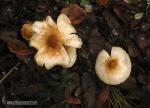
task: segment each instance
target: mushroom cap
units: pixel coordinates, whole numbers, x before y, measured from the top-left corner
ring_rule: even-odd
[[[124,82],[129,76],[131,71],[131,62],[129,56],[126,52],[126,51],[119,47],[112,47],[111,54],[110,56],[105,50],[102,50],[98,55],[96,60],[96,64],[95,67],[96,73],[101,80],[105,83],[111,85],[117,85]]]
[[[44,66],[47,68],[45,69],[50,69],[56,65],[61,65],[66,68],[72,67],[74,64],[76,60],[77,56],[76,52],[76,48],[81,48],[82,44],[82,40],[80,38],[76,33],[76,29],[74,27],[71,23],[69,19],[66,15],[62,14],[61,13],[58,17],[57,22],[56,24],[50,16],[47,16],[46,20],[42,21],[35,21],[32,25],[32,31],[33,36],[29,39],[30,46],[35,48],[38,50],[35,56],[35,60],[38,65],[40,66]]]

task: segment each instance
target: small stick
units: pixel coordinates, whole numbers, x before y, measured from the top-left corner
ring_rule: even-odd
[[[14,67],[10,69],[8,73],[0,80],[0,85],[11,73],[15,70],[17,70],[17,65],[18,67],[20,63],[18,62]]]

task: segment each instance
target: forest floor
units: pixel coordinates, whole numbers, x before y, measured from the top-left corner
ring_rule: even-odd
[[[150,108],[150,2],[143,0],[69,0],[1,0],[0,5],[0,80],[0,95],[1,101],[0,108]],[[82,48],[77,49],[77,59],[72,68],[64,68],[60,66],[56,66],[48,70],[43,67],[38,66],[35,61],[34,56],[37,50],[29,46],[29,42],[22,37],[21,30],[22,26],[27,22],[42,21],[49,15],[56,21],[62,9],[69,6],[71,4],[76,4],[84,9],[88,6],[90,10],[85,10],[84,16],[81,16],[80,23],[74,25],[79,35],[83,42]],[[131,60],[132,68],[130,77],[123,83],[119,85],[113,86],[105,84],[97,77],[95,70],[95,64],[96,58],[99,52],[104,49],[110,52],[113,46],[118,46],[124,49],[129,55]],[[70,9],[74,18],[78,12]],[[26,100],[31,103],[25,103],[28,105],[24,105]],[[14,105],[13,101],[17,101],[16,105]],[[23,101],[22,105],[18,104]]]

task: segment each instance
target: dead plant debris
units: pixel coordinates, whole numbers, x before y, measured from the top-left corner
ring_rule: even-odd
[[[150,26],[150,4],[149,0],[1,0],[0,5],[0,79],[0,97],[1,101],[0,108],[17,108],[15,107],[22,108],[149,108],[150,106],[149,99],[150,101]],[[28,41],[31,37],[32,32],[31,28],[27,29],[33,21],[43,21],[47,16],[51,16],[56,23],[57,21],[57,17],[62,13],[69,17],[76,30],[75,34],[80,36],[83,42],[82,48],[77,50],[77,59],[74,65],[70,68],[65,68],[60,66],[56,66],[49,70],[46,70],[45,67],[39,67],[34,60],[34,56],[38,50],[30,47]],[[112,46],[121,47],[129,54],[132,66],[130,77],[122,84],[114,86],[107,85],[100,81],[95,72],[95,62],[98,53],[104,49],[110,54]],[[22,34],[21,31],[22,25],[26,23],[30,21],[24,30]],[[89,5],[92,10],[88,13],[85,11]],[[31,102],[26,105],[25,104],[26,101]],[[32,107],[31,104],[35,104]],[[24,35],[28,37],[23,37]]]

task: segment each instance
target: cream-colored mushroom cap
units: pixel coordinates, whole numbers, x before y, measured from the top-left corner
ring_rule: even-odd
[[[50,16],[47,16],[46,20],[42,21],[36,21],[32,24],[31,28],[32,34],[31,38],[29,39],[29,43],[31,47],[33,47],[37,49],[37,54],[36,52],[35,59],[36,63],[40,66],[45,66],[47,70],[55,66],[56,65],[61,65],[64,67],[71,67],[75,63],[77,56],[76,52],[76,48],[81,48],[82,44],[82,41],[78,35],[76,35],[76,31],[69,19],[66,15],[62,14],[61,14],[58,16],[57,23],[54,22]],[[25,26],[22,31],[26,30]]]
[[[105,83],[111,85],[116,85],[122,83],[129,77],[131,70],[131,62],[129,56],[126,52],[126,51],[119,47],[112,47],[111,54],[110,56],[105,50],[103,50],[98,54],[95,67],[96,73],[101,80]]]

